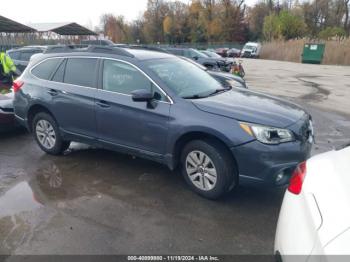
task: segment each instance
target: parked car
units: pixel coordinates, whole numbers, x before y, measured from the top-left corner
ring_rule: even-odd
[[[261,46],[262,47],[260,43],[253,42],[249,42],[245,44],[241,52],[241,57],[252,58],[259,58],[261,50]]]
[[[13,92],[10,92],[6,94],[0,94],[0,131],[7,131],[17,127],[14,115],[13,102]]]
[[[121,47],[131,49],[143,50],[156,51],[158,52],[169,53],[169,52],[162,48],[153,46],[145,45],[126,45]]]
[[[217,71],[221,70],[227,72],[229,72],[231,68],[231,63],[227,62],[224,58],[212,58],[207,56],[195,49],[189,48],[165,48],[166,51],[172,54],[179,56],[183,56],[189,58],[206,67],[211,70],[217,70]]]
[[[11,58],[15,64],[17,69],[21,72],[23,72],[27,66],[29,62],[31,57],[35,54],[42,53],[46,50],[47,46],[28,46],[24,47],[8,50],[7,53]]]
[[[305,162],[301,163],[294,172],[287,191],[285,194],[278,222],[275,241],[275,250],[277,258],[281,261],[296,261],[296,256],[290,255],[298,255],[299,261],[341,261],[347,258],[340,255],[350,255],[350,169],[349,161],[350,157],[350,144],[342,149],[332,151],[314,157]],[[324,260],[319,258],[321,254]]]
[[[244,79],[238,76],[231,74],[232,73],[221,72],[209,70],[205,67],[190,59],[185,57],[180,57],[183,59],[187,61],[192,63],[208,73],[218,81],[222,84],[223,87],[228,87],[243,88],[248,89],[248,88]]]
[[[227,86],[238,88],[248,88],[246,84],[244,79],[235,75],[228,73],[211,70],[204,66],[189,58],[181,56],[178,56],[181,58],[195,65],[205,71],[206,71],[223,85],[223,87],[229,87]],[[126,48],[142,50],[147,50],[161,52],[166,53],[170,53],[165,50],[161,48],[157,47],[141,45],[130,45],[125,47]],[[218,56],[218,55],[214,53],[214,55]]]
[[[227,57],[227,53],[229,49],[230,48],[219,48],[215,49],[215,52],[222,57]]]
[[[236,58],[241,56],[241,51],[240,49],[232,48],[227,51],[227,56],[230,57]]]
[[[213,71],[208,71],[209,74],[217,80],[225,87],[229,86],[231,87],[248,89],[248,87],[244,79],[236,75],[234,75],[230,73]]]
[[[251,183],[269,186],[277,186],[287,183],[292,171],[298,163],[308,158],[311,148],[312,127],[311,116],[298,106],[279,99],[244,89],[223,88],[219,82],[198,67],[173,55],[151,51],[91,46],[85,50],[63,49],[57,53],[52,53],[49,48],[44,55],[34,56],[28,68],[15,83],[15,97],[14,101],[15,115],[19,122],[31,131],[40,148],[49,154],[60,154],[69,147],[71,141],[78,141],[153,160],[165,164],[171,169],[179,167],[187,183],[195,192],[209,199],[215,199],[237,187],[239,183]]]
[[[222,59],[222,57],[216,53],[211,51],[205,50],[203,50],[200,52],[204,54],[208,57],[220,59]]]

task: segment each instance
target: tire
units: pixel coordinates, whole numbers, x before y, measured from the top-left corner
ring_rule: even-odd
[[[233,189],[238,185],[238,176],[233,158],[222,144],[218,142],[209,140],[195,140],[188,143],[184,148],[181,155],[181,171],[187,183],[194,192],[208,199],[214,200],[219,198]]]
[[[34,138],[41,149],[45,152],[52,155],[61,155],[64,151],[68,149],[70,145],[70,141],[64,141],[61,136],[58,125],[54,119],[50,114],[44,112],[40,112],[35,115],[32,122],[32,129]]]

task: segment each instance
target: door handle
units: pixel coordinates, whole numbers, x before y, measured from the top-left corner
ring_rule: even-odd
[[[110,106],[111,105],[107,102],[103,100],[99,100],[101,101],[96,102],[97,105],[103,108],[109,108]]]
[[[51,96],[55,96],[58,95],[58,91],[54,89],[49,89],[48,92]]]

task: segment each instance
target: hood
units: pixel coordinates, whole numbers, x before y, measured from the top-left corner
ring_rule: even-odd
[[[222,58],[210,58],[212,57],[204,58],[201,57],[196,60],[202,63],[218,64],[219,63],[223,65],[227,63],[226,62],[224,58],[220,59]]]
[[[276,127],[283,128],[288,127],[303,117],[306,113],[302,108],[289,102],[263,94],[243,89],[232,89],[232,90],[213,96],[201,99],[192,100],[193,104],[199,109],[206,112],[232,118],[241,121]]]

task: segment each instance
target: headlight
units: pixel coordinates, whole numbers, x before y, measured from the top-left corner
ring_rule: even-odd
[[[240,123],[240,127],[247,133],[255,138],[262,143],[267,144],[277,144],[294,141],[295,139],[293,134],[290,130],[278,128],[259,125],[247,123]]]

